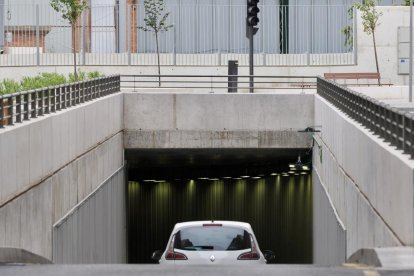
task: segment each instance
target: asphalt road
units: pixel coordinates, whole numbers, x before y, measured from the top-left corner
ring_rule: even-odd
[[[350,276],[414,276],[414,270],[408,270],[404,271],[398,270],[375,270],[371,268],[355,267],[322,267],[298,265],[266,265],[254,266],[250,265],[228,266],[172,266],[150,265],[0,265],[0,276],[18,276],[22,275],[39,276],[53,276],[57,275],[68,276],[80,275],[97,276],[115,275],[120,276],[137,275],[148,276],[152,275],[173,276],[178,276],[195,275],[200,276],[209,275],[236,275],[240,276],[247,275],[267,275],[302,276],[306,275],[315,276],[331,275]]]

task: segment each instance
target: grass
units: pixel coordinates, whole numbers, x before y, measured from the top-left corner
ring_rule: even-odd
[[[25,77],[19,82],[9,79],[5,79],[0,82],[0,95],[10,94],[22,91],[25,91],[64,84],[76,81],[75,80],[74,75],[70,74],[67,79],[64,75],[55,73],[43,73],[33,77]],[[105,76],[99,72],[95,71],[87,73],[83,72],[79,72],[78,77],[78,81],[96,78]]]

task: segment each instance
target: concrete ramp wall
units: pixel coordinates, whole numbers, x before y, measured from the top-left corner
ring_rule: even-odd
[[[12,127],[0,131],[0,247],[21,248],[52,260],[52,226],[70,210],[123,165],[123,145],[122,122],[123,99],[122,94],[116,94],[93,101],[86,104],[37,119]]]
[[[313,198],[313,264],[323,266],[341,265],[346,259],[346,230],[335,209],[329,195],[321,183],[317,171],[314,171],[312,176]]]
[[[335,209],[346,228],[346,258],[361,248],[383,247],[388,246],[413,245],[414,241],[413,204],[413,175],[414,161],[394,149],[357,123],[346,116],[319,96],[315,96],[315,125],[322,125],[322,132],[316,135],[313,162],[314,169],[320,178],[320,182],[328,192]]]
[[[78,204],[66,215],[53,226],[53,259],[54,263],[76,264],[105,263],[127,263],[126,236],[126,200],[125,165],[111,176],[86,198]]]

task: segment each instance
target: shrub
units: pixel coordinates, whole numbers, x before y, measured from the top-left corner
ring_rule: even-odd
[[[17,82],[13,80],[8,79],[4,79],[1,84],[2,84],[3,89],[2,87],[3,94],[8,94],[15,93],[19,91],[21,91],[21,85]]]
[[[82,81],[86,79],[86,73],[81,71],[79,71],[77,75],[77,81]],[[76,82],[75,74],[71,73],[69,75],[69,82]]]
[[[68,80],[64,75],[55,73],[43,73],[33,77],[24,77],[20,83],[9,79],[4,79],[0,84],[0,95],[8,94],[13,93],[20,91],[25,91],[47,87],[59,85],[69,82],[74,82],[75,80],[74,74],[69,74]],[[87,73],[83,72],[79,72],[78,77],[78,81],[83,80],[96,78],[104,76],[104,75],[97,71]]]
[[[97,71],[92,71],[94,72],[89,72],[87,75],[87,77],[88,79],[92,79],[102,77],[105,75]]]
[[[43,87],[46,86],[54,86],[66,83],[67,81],[65,76],[61,74],[53,73],[42,73],[42,77]]]

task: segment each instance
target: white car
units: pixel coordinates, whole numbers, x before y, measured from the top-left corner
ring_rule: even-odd
[[[172,232],[167,247],[165,251],[154,251],[152,259],[162,264],[232,264],[236,263],[245,264],[260,263],[265,264],[267,260],[274,259],[274,254],[270,251],[266,251],[266,259],[261,251],[254,234],[252,228],[249,223],[230,221],[196,221],[192,222],[177,223]]]

